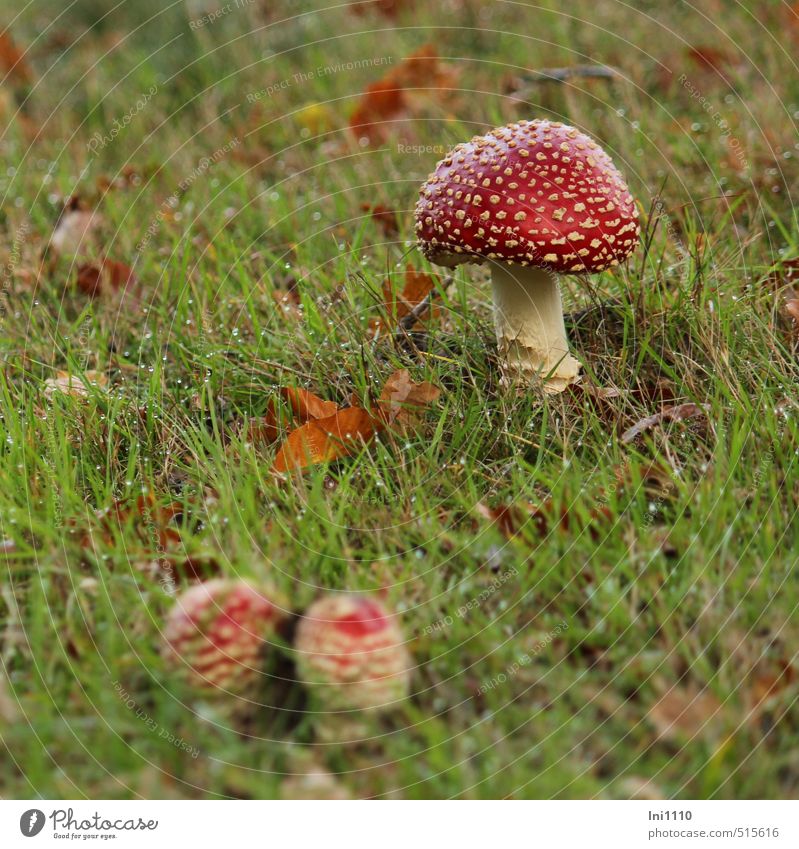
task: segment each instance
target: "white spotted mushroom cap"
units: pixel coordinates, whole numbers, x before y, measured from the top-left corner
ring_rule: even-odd
[[[596,272],[621,263],[632,253],[639,239],[638,211],[626,184],[606,152],[592,139],[569,125],[545,120],[522,121],[492,130],[454,148],[437,166],[422,188],[416,210],[416,232],[422,251],[432,263],[447,266],[488,260],[546,267],[556,273]]]
[[[316,601],[307,611],[298,625],[295,645],[298,671],[302,680],[329,708],[337,710],[385,710],[405,698],[409,692],[412,661],[396,616],[375,598],[356,595],[330,595]]]

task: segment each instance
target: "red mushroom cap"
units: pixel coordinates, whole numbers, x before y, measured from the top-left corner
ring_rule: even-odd
[[[376,710],[386,708],[406,697],[409,691],[412,662],[397,618],[378,599],[357,595],[337,595],[322,597],[308,609],[298,625],[295,646],[300,677],[328,706],[337,709],[353,709]]]
[[[259,657],[270,636],[284,617],[283,606],[264,590],[239,580],[218,579],[196,585],[182,593],[167,617],[164,629],[164,651],[169,664],[198,688],[208,690],[242,691],[260,678]]]
[[[455,147],[438,165],[422,188],[416,210],[416,229],[421,249],[431,262],[447,266],[488,260],[546,267],[557,274],[601,271],[626,259],[638,244],[638,211],[624,180],[608,156],[596,142],[573,127],[548,120],[523,121],[495,129]]]

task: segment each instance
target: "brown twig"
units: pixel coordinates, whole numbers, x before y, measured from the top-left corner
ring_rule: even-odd
[[[574,77],[587,78],[616,79],[620,77],[620,72],[611,66],[605,65],[578,65],[570,67],[546,68],[519,76],[521,80],[528,83],[563,83]]]

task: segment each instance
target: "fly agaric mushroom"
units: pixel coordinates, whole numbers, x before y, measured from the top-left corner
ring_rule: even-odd
[[[219,579],[201,583],[187,590],[179,597],[167,618],[164,629],[164,653],[168,663],[196,688],[207,691],[222,690],[242,695],[260,676],[260,656],[267,639],[273,634],[277,625],[284,617],[283,608],[263,591],[243,581]]]
[[[295,645],[298,671],[303,682],[317,696],[322,704],[338,710],[358,709],[375,711],[388,708],[408,695],[412,663],[401,630],[394,616],[377,599],[356,595],[325,596],[310,606],[298,626]]]
[[[620,264],[634,251],[638,238],[638,211],[623,178],[596,142],[573,127],[545,120],[523,121],[498,128],[455,147],[437,166],[422,188],[416,210],[416,230],[421,250],[432,263],[452,267],[462,263],[490,261],[493,282],[494,320],[503,367],[509,376],[530,381],[541,378],[548,393],[560,392],[579,379],[580,363],[569,354],[559,289],[555,275],[595,272]]]

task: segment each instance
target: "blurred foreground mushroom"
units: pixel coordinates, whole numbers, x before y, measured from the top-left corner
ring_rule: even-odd
[[[363,596],[342,594],[325,596],[311,605],[298,625],[295,645],[298,669],[302,681],[317,697],[320,703],[333,710],[362,710],[378,712],[392,709],[408,695],[412,663],[397,617],[375,598]]]
[[[491,264],[494,300],[494,319],[502,365],[508,377],[532,383],[540,379],[546,392],[558,393],[579,379],[580,364],[569,353],[556,274],[594,273],[619,264],[633,252],[639,238],[638,212],[630,192],[608,155],[589,137],[570,126],[545,120],[523,121],[493,130],[455,147],[437,166],[422,188],[416,210],[416,229],[421,250],[432,263],[449,267],[468,262]]]

